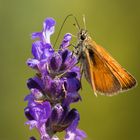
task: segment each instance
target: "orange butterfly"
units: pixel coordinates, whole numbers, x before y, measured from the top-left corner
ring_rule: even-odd
[[[75,48],[75,54],[77,55],[78,59],[81,63],[81,68],[82,74],[84,71],[84,74],[87,80],[91,85],[94,91],[94,92],[96,96],[96,92],[100,94],[105,95],[111,96],[119,93],[120,92],[127,90],[135,86],[136,85],[136,81],[134,77],[123,68],[122,67],[105,49],[100,46],[96,44],[96,42],[92,40],[87,31],[83,29],[80,29],[80,31],[78,34],[78,43]]]

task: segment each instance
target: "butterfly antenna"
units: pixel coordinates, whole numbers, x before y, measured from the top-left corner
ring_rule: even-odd
[[[73,17],[76,23],[76,28],[77,26],[78,30],[80,30],[80,26],[77,19],[73,14],[68,14],[70,15],[67,15],[62,24],[58,34],[56,40],[54,44],[54,48],[56,44],[59,38],[59,37],[64,25],[69,17]]]
[[[86,24],[85,15],[83,15],[83,20],[85,31],[86,29]]]

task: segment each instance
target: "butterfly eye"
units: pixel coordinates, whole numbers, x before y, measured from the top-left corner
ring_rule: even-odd
[[[82,34],[80,37],[81,40],[85,40],[86,37],[85,34]]]

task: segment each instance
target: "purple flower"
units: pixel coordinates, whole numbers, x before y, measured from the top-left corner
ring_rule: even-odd
[[[71,109],[71,111],[69,107],[63,107],[62,105],[58,104],[57,104],[53,107],[50,119],[47,123],[47,131],[50,132],[51,130],[51,133],[61,132],[65,130],[71,125],[76,118],[77,116],[77,110],[75,109]]]
[[[54,33],[55,27],[56,22],[55,21],[53,18],[48,18],[44,21],[43,26],[43,28],[42,32],[36,32],[32,34],[32,39],[39,38],[40,38],[40,39],[44,44],[48,44],[46,43],[51,44],[50,40],[50,36]]]
[[[25,108],[25,113],[26,117],[30,120],[29,121],[25,123],[29,125],[30,125],[30,129],[34,128],[32,127],[40,128],[47,120],[50,116],[51,114],[51,107],[50,103],[46,101],[41,103],[38,103],[33,100],[31,96],[27,99],[30,100],[28,105],[29,106]]]
[[[67,133],[65,139],[66,140],[81,140],[87,137],[84,131],[80,130],[81,129],[77,129],[74,131],[67,131]]]
[[[36,71],[36,75],[32,78],[27,79],[27,86],[30,90],[30,94],[25,97],[25,101],[28,101],[28,104],[24,111],[28,121],[25,123],[31,127],[29,129],[36,128],[40,134],[40,140],[59,140],[56,134],[59,132],[65,131],[66,133],[65,140],[81,140],[86,137],[85,133],[81,130],[77,128],[80,119],[80,115],[76,109],[71,109],[70,106],[71,103],[78,102],[81,98],[79,92],[78,92],[81,87],[80,78],[80,68],[74,65],[77,63],[77,58],[73,55],[71,51],[67,50],[70,45],[71,36],[70,32],[65,35],[61,44],[59,47],[59,51],[55,51],[52,46],[50,39],[51,36],[54,32],[56,21],[52,18],[47,18],[44,22],[42,32],[37,32],[32,34],[32,39],[40,39],[33,42],[31,51],[34,58],[29,58],[27,61],[27,65]],[[35,140],[37,139],[31,136],[30,140]]]
[[[70,41],[72,37],[70,33],[69,33],[65,34],[65,35],[63,39],[62,44],[60,46],[61,49],[65,49],[66,48],[70,45]]]

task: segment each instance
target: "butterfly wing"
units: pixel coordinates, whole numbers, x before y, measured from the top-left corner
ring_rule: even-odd
[[[121,86],[118,80],[117,79],[108,67],[102,60],[98,55],[99,54],[94,53],[93,50],[87,49],[85,50],[86,58],[84,64],[85,64],[84,67],[85,71],[84,69],[86,79],[91,83],[93,89],[95,94],[97,92],[101,94],[108,95],[114,95],[112,94],[116,93],[121,90]]]
[[[93,40],[89,39],[88,40],[88,49],[86,49],[87,60],[91,67],[89,70],[89,72],[91,76],[91,83],[93,88],[95,85],[95,89],[100,92],[105,94],[112,95],[116,93],[117,92],[129,89],[135,86],[136,85],[136,81],[134,77],[130,74],[113,58],[111,56],[105,49],[98,45]],[[92,57],[91,53],[92,51],[94,53]],[[106,88],[104,90],[104,88],[106,84]]]

